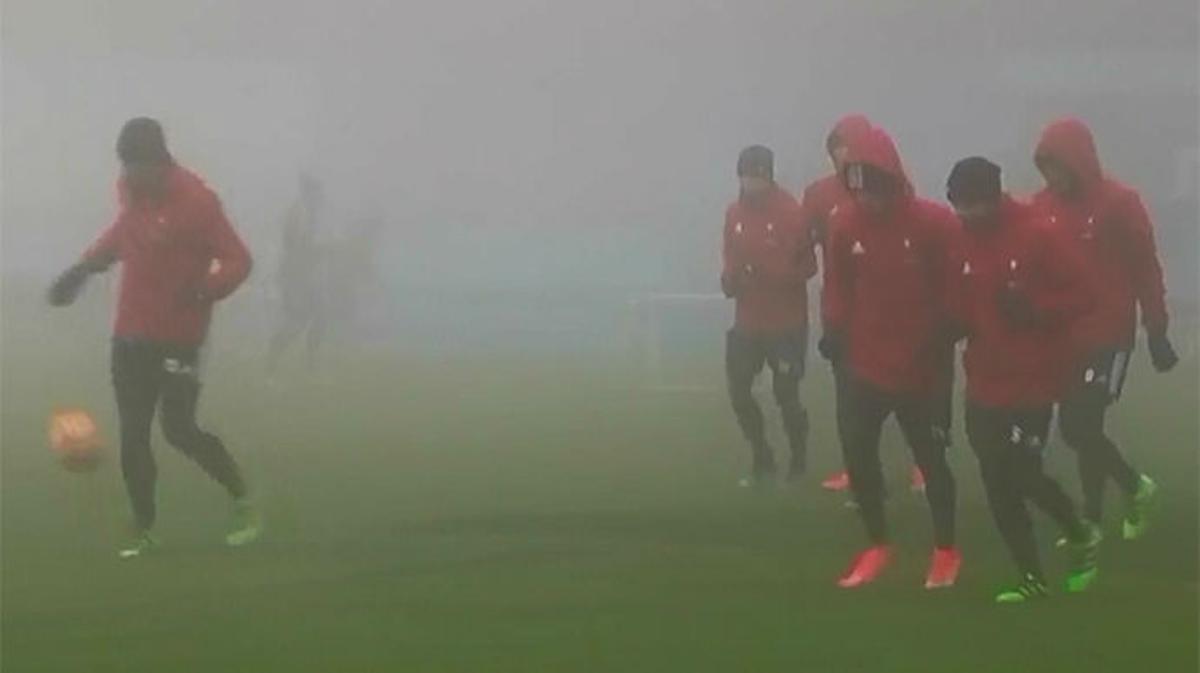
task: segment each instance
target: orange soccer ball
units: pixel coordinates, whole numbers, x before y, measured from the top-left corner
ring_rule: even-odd
[[[49,446],[63,467],[71,472],[90,472],[96,469],[100,462],[103,448],[97,423],[87,411],[75,408],[54,410],[49,419],[48,436]]]

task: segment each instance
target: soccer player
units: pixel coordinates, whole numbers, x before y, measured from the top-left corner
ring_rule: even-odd
[[[1058,483],[1043,472],[1042,453],[1048,436],[1054,406],[1070,376],[1069,343],[1073,329],[1093,306],[1093,295],[1076,254],[1029,206],[1015,201],[1002,192],[1000,168],[982,157],[973,157],[957,162],[948,178],[947,193],[963,226],[948,272],[947,302],[955,332],[965,336],[966,424],[968,439],[976,454],[993,518],[1020,572],[1020,582],[996,596],[998,603],[1022,602],[1047,595],[1047,588],[1025,500],[1033,502],[1054,520],[1069,540],[1071,567],[1066,590],[1083,592],[1097,577],[1096,555],[1101,538],[1098,527],[1084,521]]]
[[[926,497],[932,512],[935,545],[924,586],[931,589],[954,585],[962,559],[955,545],[955,482],[946,461],[945,429],[939,427],[947,350],[952,346],[944,334],[943,287],[953,215],[948,209],[914,195],[891,137],[877,127],[848,153],[844,175],[852,199],[839,206],[831,219],[826,260],[830,266],[823,304],[825,331],[819,346],[822,354],[843,370],[843,394],[838,408],[851,487],[871,545],[855,559],[838,584],[849,589],[873,582],[890,562],[892,553],[884,514],[883,483],[879,453],[882,424],[888,416],[895,414],[916,462],[927,480]]]
[[[207,334],[213,304],[231,294],[246,278],[252,265],[250,255],[226,218],[217,196],[195,175],[176,163],[168,150],[161,125],[151,118],[134,118],[124,125],[117,141],[117,153],[123,168],[118,185],[119,213],[77,262],[56,279],[47,296],[53,306],[72,304],[89,277],[121,262],[122,268],[112,347],[112,377],[120,421],[121,465],[134,516],[135,534],[131,544],[120,551],[121,558],[139,557],[157,544],[151,532],[156,516],[155,495],[156,467],[150,444],[151,425],[157,408],[165,437],[226,489],[233,499],[233,525],[225,540],[231,546],[247,545],[261,534],[261,519],[248,498],[247,487],[233,458],[219,438],[199,428],[195,416],[200,390],[198,354]]]
[[[323,339],[326,327],[322,272],[325,253],[318,240],[319,222],[324,201],[323,191],[319,182],[311,176],[305,174],[300,177],[298,201],[288,210],[283,226],[279,265],[276,276],[281,302],[281,312],[279,322],[270,340],[267,356],[267,370],[270,375],[275,371],[282,353],[299,336],[304,335],[307,361],[310,368],[315,364],[316,354]]]
[[[1062,119],[1046,127],[1036,148],[1035,161],[1047,184],[1032,200],[1042,216],[1067,236],[1085,262],[1085,271],[1099,290],[1096,309],[1078,329],[1076,356],[1086,363],[1060,403],[1059,422],[1062,437],[1077,453],[1083,491],[1085,517],[1101,524],[1103,492],[1107,479],[1112,478],[1127,497],[1127,510],[1123,525],[1123,538],[1134,539],[1144,534],[1157,489],[1155,481],[1132,466],[1104,430],[1106,409],[1120,397],[1134,341],[1138,308],[1141,312],[1152,363],[1159,372],[1170,371],[1179,361],[1167,336],[1168,318],[1163,275],[1157,255],[1150,218],[1136,190],[1104,175],[1090,130],[1078,119]]]
[[[870,120],[861,115],[848,115],[838,120],[826,138],[826,148],[833,170],[830,174],[808,185],[803,192],[802,205],[808,225],[813,236],[814,245],[819,246],[822,252],[822,268],[823,278],[827,277],[829,266],[824,260],[828,237],[827,229],[831,214],[838,204],[849,197],[842,175],[845,165],[845,158],[856,138],[864,138],[871,130]],[[843,491],[849,489],[849,475],[843,470],[823,480],[822,486],[828,490]],[[919,469],[914,466],[912,473],[912,486],[915,491],[924,491],[924,479]],[[835,403],[841,401],[841,374],[836,366],[834,370],[835,394]],[[840,424],[838,430],[841,437]]]
[[[753,381],[765,365],[772,371],[774,396],[780,408],[791,451],[788,477],[794,479],[805,473],[808,427],[808,415],[799,398],[799,383],[804,374],[807,345],[807,281],[815,274],[816,264],[810,234],[802,218],[801,206],[791,194],[775,183],[773,153],[764,146],[751,146],[742,151],[736,164],[741,193],[726,211],[723,238],[723,269],[720,282],[725,295],[736,300],[735,323],[726,338],[726,368],[728,388],[736,418],[752,452],[751,482],[761,484],[772,478],[776,470],[775,459],[767,441],[761,410],[752,393]]]

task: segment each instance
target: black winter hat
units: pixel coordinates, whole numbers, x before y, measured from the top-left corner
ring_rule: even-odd
[[[964,159],[956,163],[947,179],[947,198],[952,203],[972,203],[994,201],[1000,198],[1002,191],[1000,167],[983,157],[976,156]]]
[[[117,142],[116,149],[118,156],[123,163],[147,163],[170,164],[173,160],[167,148],[164,132],[158,121],[147,117],[139,117],[127,121],[121,130]]]
[[[772,151],[767,147],[760,145],[753,145],[742,150],[738,157],[737,170],[738,177],[757,177],[769,179],[773,179],[774,173],[774,159]]]

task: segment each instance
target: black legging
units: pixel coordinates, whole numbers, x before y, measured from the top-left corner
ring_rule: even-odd
[[[1060,431],[1064,440],[1077,454],[1080,476],[1084,499],[1084,515],[1092,521],[1100,522],[1102,517],[1104,487],[1110,476],[1129,497],[1136,493],[1141,474],[1125,460],[1120,450],[1104,431],[1106,412],[1113,399],[1105,385],[1081,385],[1065,397],[1060,405],[1059,420]]]
[[[741,334],[735,330],[727,332],[726,353],[726,371],[729,396],[739,425],[753,452],[756,468],[766,468],[774,465],[766,439],[763,414],[752,392],[753,381],[766,365],[771,369],[774,397],[779,407],[795,466],[802,469],[806,463],[809,418],[799,396],[799,384],[803,376],[805,339],[802,333],[786,334],[776,337]]]
[[[969,440],[978,458],[988,502],[996,525],[1021,573],[1043,577],[1031,520],[1025,505],[1027,498],[1052,517],[1068,537],[1078,540],[1084,532],[1073,503],[1057,482],[1043,472],[1042,452],[1051,423],[1052,409],[1049,405],[1027,409],[990,409],[968,402],[966,408],[966,429]]]
[[[161,404],[161,426],[166,440],[194,461],[234,497],[244,497],[246,488],[237,466],[219,438],[200,429],[196,424],[195,415],[200,389],[197,373],[197,350],[141,341],[116,339],[112,349],[112,372],[120,423],[122,469],[136,524],[141,530],[148,530],[155,521],[155,485],[157,470],[150,443],[151,428],[156,408]]]
[[[955,542],[956,485],[946,459],[945,433],[938,430],[940,396],[895,395],[884,392],[843,372],[838,403],[839,427],[844,444],[843,450],[851,486],[869,537],[873,544],[883,544],[889,540],[883,506],[884,488],[879,450],[883,422],[894,412],[916,463],[926,479],[926,497],[931,510],[935,546],[942,548],[952,547]]]

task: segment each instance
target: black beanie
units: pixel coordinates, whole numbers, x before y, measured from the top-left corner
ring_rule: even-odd
[[[759,177],[773,180],[773,152],[768,148],[761,145],[754,145],[743,149],[738,158],[737,171],[738,177]]]
[[[994,201],[1000,198],[1002,191],[1000,167],[985,158],[976,156],[964,159],[956,163],[951,172],[947,181],[947,198],[952,203],[973,203]]]
[[[119,135],[116,148],[118,156],[123,163],[148,163],[169,164],[173,161],[167,148],[163,129],[157,120],[146,117],[138,117],[126,122]]]

